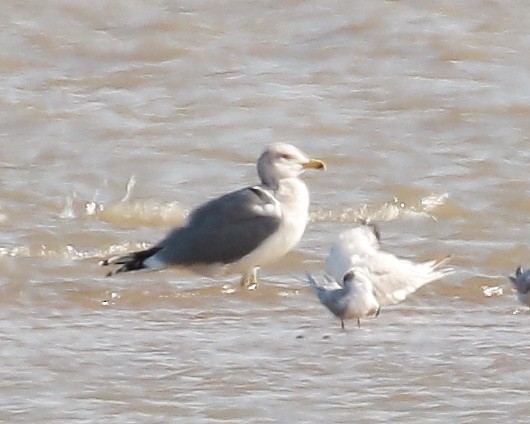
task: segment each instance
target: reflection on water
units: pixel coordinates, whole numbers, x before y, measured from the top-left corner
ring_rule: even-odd
[[[420,4],[409,1],[242,3],[120,1],[86,5],[53,0],[43,5],[7,1],[3,8],[1,45],[0,190],[0,329],[2,370],[0,420],[8,422],[216,422],[352,422],[524,422],[529,411],[526,331],[529,311],[517,303],[507,275],[530,262],[529,234],[528,154],[528,7],[525,2],[453,1]],[[329,164],[325,175],[305,177],[311,189],[311,220],[299,248],[261,272],[263,280],[257,292],[242,291],[234,279],[216,281],[178,270],[106,278],[97,263],[103,257],[153,245],[171,227],[182,223],[191,209],[210,198],[256,182],[255,159],[271,141],[287,141]],[[383,309],[377,320],[368,320],[361,330],[340,331],[333,317],[319,304],[303,281],[305,271],[321,272],[326,253],[339,232],[368,217],[381,222],[385,249],[404,257],[420,260],[451,254],[456,273],[422,289],[404,303]]]

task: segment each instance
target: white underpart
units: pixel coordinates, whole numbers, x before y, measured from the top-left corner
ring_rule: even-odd
[[[362,270],[356,269],[351,269],[354,271],[355,277],[351,283],[351,290],[349,297],[348,307],[344,315],[344,318],[361,318],[367,316],[375,315],[379,307],[379,303],[374,294],[374,289],[370,279],[366,276]]]
[[[223,271],[228,274],[235,273],[249,274],[254,267],[268,264],[275,261],[290,251],[300,240],[304,232],[308,222],[309,193],[307,187],[303,181],[297,178],[282,179],[279,188],[275,194],[275,201],[281,214],[281,220],[280,227],[257,248],[253,251],[234,263],[228,264],[223,267]]]

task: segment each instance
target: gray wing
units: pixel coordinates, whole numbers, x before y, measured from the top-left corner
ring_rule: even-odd
[[[344,313],[348,305],[348,300],[344,294],[344,290],[337,282],[326,280],[326,286],[324,286],[319,283],[309,274],[307,274],[307,282],[310,284],[321,303],[325,306],[336,316],[340,318]]]
[[[530,268],[523,272],[522,268],[520,266],[516,271],[514,276],[509,277],[512,282],[516,287],[519,293],[526,294],[530,292]]]
[[[321,288],[317,294],[317,295],[321,303],[327,307],[336,317],[342,317],[348,307],[349,301],[349,297],[345,294],[344,289],[325,289]]]
[[[279,203],[270,192],[258,186],[232,192],[206,203],[195,210],[190,216],[187,224],[183,227],[174,229],[158,246],[162,248],[153,257],[169,265],[185,265],[223,263],[231,263],[247,255],[278,229],[281,221],[281,209]]]

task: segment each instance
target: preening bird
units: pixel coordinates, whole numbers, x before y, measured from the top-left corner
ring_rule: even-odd
[[[398,303],[424,285],[440,279],[453,272],[452,268],[443,266],[449,261],[449,257],[438,260],[432,260],[418,263],[407,259],[403,259],[385,251],[381,250],[380,233],[376,225],[372,224],[364,224],[343,232],[339,235],[339,239],[331,248],[326,261],[326,273],[332,276],[337,281],[341,281],[344,274],[352,269],[363,269],[366,276],[372,283],[377,299],[382,305]]]
[[[313,287],[321,302],[334,314],[340,318],[344,329],[344,318],[357,318],[359,327],[361,317],[379,315],[381,305],[398,303],[424,285],[439,279],[451,273],[453,269],[442,266],[450,259],[446,258],[439,261],[434,260],[418,263],[408,260],[399,258],[392,254],[381,250],[379,230],[372,224],[365,224],[343,232],[339,236],[338,241],[332,245],[326,261],[325,284],[315,282],[314,277],[308,276],[308,281]]]

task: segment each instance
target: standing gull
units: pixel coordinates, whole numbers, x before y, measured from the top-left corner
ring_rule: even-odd
[[[294,146],[283,143],[275,143],[268,146],[258,159],[257,169],[261,184],[231,192],[201,205],[191,213],[185,225],[174,229],[162,240],[151,248],[104,260],[101,265],[122,265],[106,275],[142,269],[157,270],[172,266],[184,266],[207,276],[220,276],[228,274],[242,274],[241,284],[246,287],[256,286],[257,282],[257,271],[260,266],[273,262],[286,254],[300,241],[308,222],[309,193],[306,185],[299,177],[305,169],[326,169],[323,161],[309,158]]]
[[[452,268],[441,268],[450,258],[419,263],[399,258],[392,254],[380,250],[380,235],[375,225],[367,224],[345,231],[339,235],[339,241],[332,246],[326,261],[326,280],[333,281],[336,289],[341,286],[336,282],[341,282],[345,289],[348,276],[353,273],[355,285],[350,284],[355,290],[349,289],[333,293],[334,303],[347,302],[336,299],[345,296],[349,305],[349,310],[356,310],[357,317],[350,312],[349,318],[357,318],[359,323],[359,317],[374,315],[374,310],[378,311],[380,305],[394,304],[401,301],[424,285],[452,273]],[[333,313],[337,315],[329,305],[323,302]]]
[[[516,271],[514,276],[508,276],[514,285],[517,290],[517,297],[520,302],[530,307],[530,269],[523,271],[522,267],[519,266]]]

